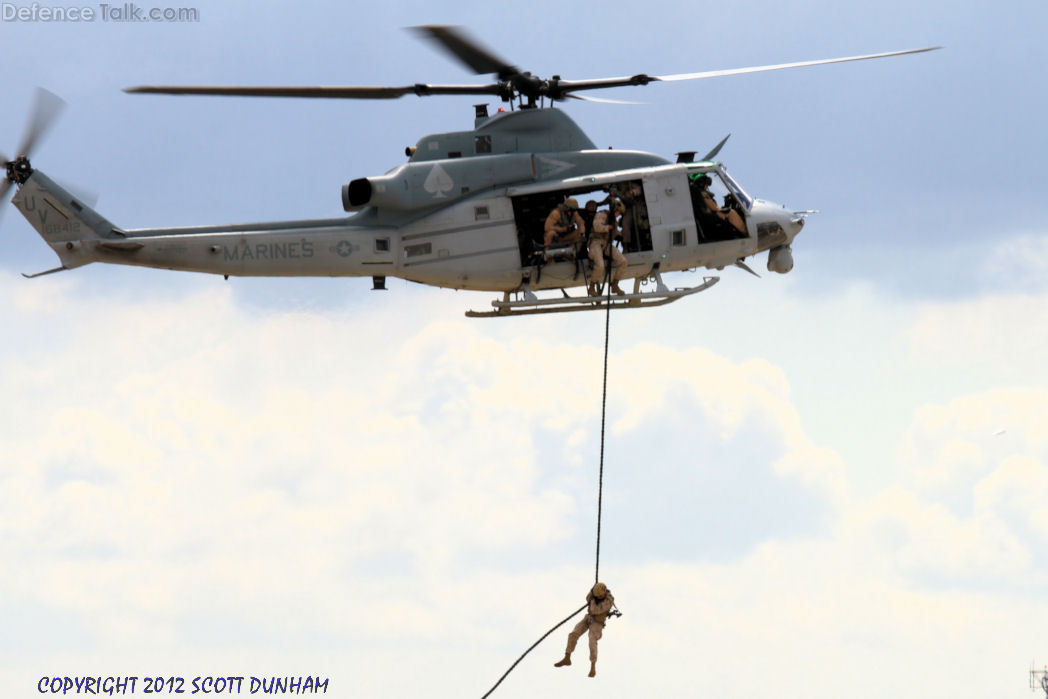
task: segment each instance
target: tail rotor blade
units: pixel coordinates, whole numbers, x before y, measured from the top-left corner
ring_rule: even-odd
[[[4,201],[17,176],[16,172],[20,172],[28,168],[28,156],[42,137],[54,122],[65,105],[64,101],[56,95],[43,88],[37,88],[34,98],[34,102],[25,134],[15,153],[16,160],[12,160],[0,153],[0,163],[4,168],[3,179],[0,183],[0,204]]]
[[[3,178],[0,182],[0,216],[2,216],[3,208],[4,210],[3,204],[14,181],[8,176],[7,170],[7,166],[9,159],[6,154],[0,152],[0,166],[4,167],[5,171],[0,174]]]
[[[93,190],[81,187],[63,180],[57,180],[57,183],[75,197],[80,203],[92,208],[97,204],[99,197],[99,193]]]
[[[65,105],[64,100],[44,88],[37,88],[33,108],[27,130],[20,145],[16,151],[16,156],[28,156],[37,142],[46,132],[54,122]]]

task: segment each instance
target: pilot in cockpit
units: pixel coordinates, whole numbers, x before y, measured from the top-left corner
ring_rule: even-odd
[[[743,236],[748,235],[745,224],[738,212],[729,206],[719,207],[713,194],[708,190],[713,180],[707,175],[703,174],[692,181],[699,190],[706,207],[706,212],[728,222]]]

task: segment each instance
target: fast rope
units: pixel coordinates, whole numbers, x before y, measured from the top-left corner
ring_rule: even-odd
[[[603,367],[600,445],[598,488],[598,504],[596,546],[595,583],[599,581],[600,549],[602,510],[602,497],[607,391],[608,358],[610,329],[611,293],[611,276],[612,268],[610,259],[606,259],[606,274],[604,282],[607,293],[605,297],[606,310]],[[588,608],[588,602],[551,628],[526,650],[518,658],[481,699],[487,699],[518,664],[536,647],[552,633],[582,611]]]
[[[494,692],[494,691],[508,675],[523,659],[532,650],[554,631],[570,620],[580,612],[588,607],[589,602],[573,612],[545,633],[523,653],[518,658],[481,699],[485,699]]]
[[[600,447],[598,487],[598,504],[594,585],[599,581],[600,549],[601,535],[603,470],[604,462],[605,430],[607,386],[609,339],[610,333],[611,289],[611,273],[612,267],[610,258],[608,259],[605,286],[607,293],[605,298],[606,308],[602,387]]]

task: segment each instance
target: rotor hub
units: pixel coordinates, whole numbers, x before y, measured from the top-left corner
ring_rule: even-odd
[[[30,162],[26,156],[21,156],[13,160],[6,163],[6,178],[20,185],[25,183],[33,173]]]

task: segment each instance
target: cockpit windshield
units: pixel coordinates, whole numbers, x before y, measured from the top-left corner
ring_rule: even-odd
[[[688,169],[689,180],[693,181],[704,175],[710,179],[711,185],[711,191],[715,193],[719,192],[721,196],[728,195],[741,206],[747,213],[752,206],[753,200],[727,172],[722,164],[710,161],[690,163]]]
[[[726,171],[723,166],[719,166],[718,171],[730,191],[734,194],[741,205],[748,211],[752,206],[753,200]]]

